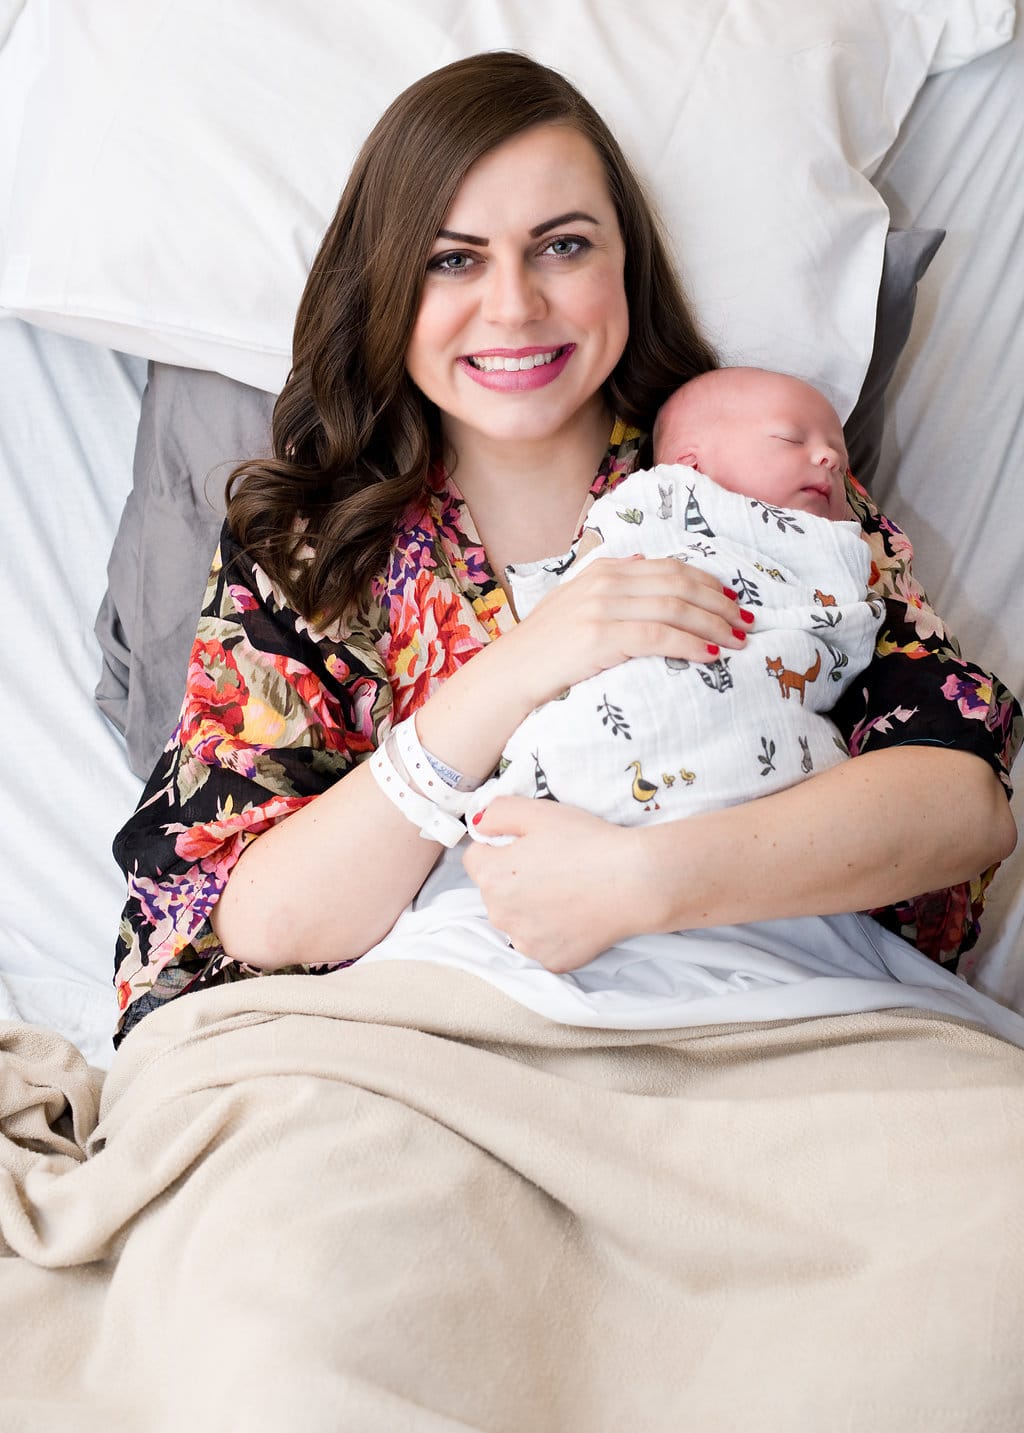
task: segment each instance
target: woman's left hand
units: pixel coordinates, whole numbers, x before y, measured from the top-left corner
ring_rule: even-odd
[[[578,808],[550,801],[511,796],[496,798],[483,813],[475,829],[484,836],[509,835],[515,839],[502,846],[471,843],[463,857],[465,869],[480,889],[490,922],[509,936],[515,948],[557,974],[577,969],[625,937],[651,928],[651,910],[637,910],[636,886],[630,876],[631,831],[605,821]]]

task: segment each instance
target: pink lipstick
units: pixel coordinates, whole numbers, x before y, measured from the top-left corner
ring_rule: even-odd
[[[544,348],[539,346],[520,349],[496,349],[458,358],[459,367],[479,385],[495,392],[521,392],[540,388],[555,380],[564,369],[575,349],[574,343]]]

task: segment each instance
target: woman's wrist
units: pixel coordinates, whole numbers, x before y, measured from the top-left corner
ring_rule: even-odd
[[[417,732],[423,747],[439,761],[459,772],[468,782],[480,783],[492,774],[508,738],[535,705],[526,676],[516,660],[509,660],[513,633],[492,642],[462,666],[416,711]],[[500,654],[498,648],[510,648]]]
[[[713,851],[709,861],[704,858],[709,854],[700,844],[688,840],[695,830],[693,823],[696,817],[663,822],[656,825],[622,828],[623,838],[618,845],[618,879],[628,896],[635,934],[652,934],[697,927],[708,903],[703,897],[709,868],[713,872]]]

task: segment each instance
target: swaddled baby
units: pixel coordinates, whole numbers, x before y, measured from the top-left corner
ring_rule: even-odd
[[[694,563],[719,578],[753,618],[742,648],[700,663],[661,657],[636,657],[579,683],[532,712],[507,742],[497,773],[470,797],[467,822],[499,795],[513,794],[565,801],[619,824],[666,820],[749,800],[793,783],[847,758],[845,742],[826,714],[872,656],[882,613],[881,601],[867,595],[871,558],[858,523],[845,517],[846,454],[841,422],[823,395],[801,380],[761,370],[729,367],[702,375],[678,390],[663,406],[654,430],[655,468],[634,473],[593,504],[573,554],[507,569],[520,618],[557,582],[571,581],[593,560],[637,554]]]

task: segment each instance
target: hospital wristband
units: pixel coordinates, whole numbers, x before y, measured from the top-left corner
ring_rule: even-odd
[[[456,816],[442,809],[437,803],[416,791],[402,778],[388,750],[388,742],[384,741],[369,759],[370,770],[378,786],[399,811],[414,825],[418,827],[420,836],[449,848],[453,847],[466,835],[466,826]]]
[[[461,817],[465,814],[468,797],[480,783],[470,781],[427,752],[420,742],[415,725],[415,715],[395,724],[391,732],[397,755],[411,784],[447,813]],[[441,764],[456,779],[450,782],[436,767]]]

